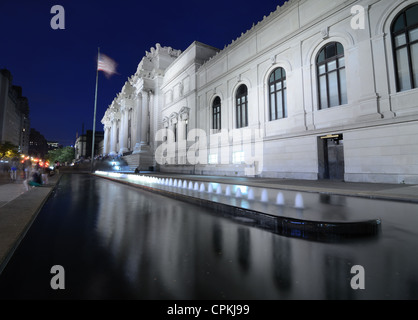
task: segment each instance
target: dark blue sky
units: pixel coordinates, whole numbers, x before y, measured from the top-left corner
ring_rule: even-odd
[[[74,144],[77,132],[81,134],[83,122],[85,130],[93,128],[93,114],[97,48],[118,62],[118,74],[107,80],[103,73],[99,73],[99,81],[96,123],[96,130],[103,130],[100,122],[106,110],[129,76],[135,73],[138,64],[147,51],[157,43],[177,49],[184,50],[195,40],[221,49],[271,12],[276,10],[277,5],[282,4],[284,0],[259,0],[255,1],[221,0],[202,1],[192,0],[166,1],[122,0],[114,1],[92,0],[41,0],[0,0],[0,68],[8,68],[13,76],[13,84],[22,87],[24,96],[29,99],[31,127],[39,131],[49,140],[57,140],[65,146]],[[49,24],[53,16],[50,12],[53,5],[61,5],[65,10],[65,30],[53,30]]]

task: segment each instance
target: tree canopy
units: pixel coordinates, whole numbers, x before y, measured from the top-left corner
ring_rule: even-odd
[[[75,154],[74,149],[75,148],[70,147],[66,147],[60,149],[50,150],[46,156],[48,160],[49,160],[51,164],[56,162],[57,161],[61,163],[68,162],[72,162],[74,159]]]
[[[0,159],[9,158],[13,158],[18,156],[19,155],[18,151],[18,147],[7,141],[3,142],[5,143],[0,144]]]

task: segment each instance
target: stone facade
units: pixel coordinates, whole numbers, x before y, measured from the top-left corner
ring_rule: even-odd
[[[102,121],[105,129],[104,154],[120,154],[131,153],[137,156],[141,169],[153,168],[160,171],[186,173],[226,175],[255,175],[263,177],[317,179],[339,179],[347,181],[402,183],[418,183],[418,145],[416,139],[418,130],[418,1],[365,0],[361,1],[291,0],[245,32],[222,50],[195,41],[183,52],[158,45],[142,59],[135,74],[130,78],[107,110]],[[261,149],[254,146],[261,142]]]
[[[75,153],[75,160],[80,160],[87,159],[91,158],[93,138],[93,131],[88,129],[85,134],[83,133],[79,136],[77,138],[74,145]],[[95,156],[100,155],[104,153],[103,147],[104,135],[104,131],[95,131],[95,143],[94,141],[95,146],[94,151],[95,149]]]

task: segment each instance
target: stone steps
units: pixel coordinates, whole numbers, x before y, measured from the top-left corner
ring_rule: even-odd
[[[130,154],[132,155],[123,156],[123,158],[127,163],[130,171],[135,171],[139,164],[139,154]]]

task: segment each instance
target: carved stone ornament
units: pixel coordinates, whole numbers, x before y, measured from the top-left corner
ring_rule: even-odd
[[[169,118],[165,116],[162,120],[163,126],[164,128],[168,128],[169,124]]]
[[[170,122],[172,125],[177,123],[178,121],[178,113],[174,112],[170,115]]]
[[[180,119],[184,121],[187,120],[188,120],[189,116],[190,108],[186,107],[182,107],[179,113],[180,115]]]
[[[323,39],[327,39],[329,36],[329,27],[325,27],[327,28],[323,28],[321,31],[321,35]]]

